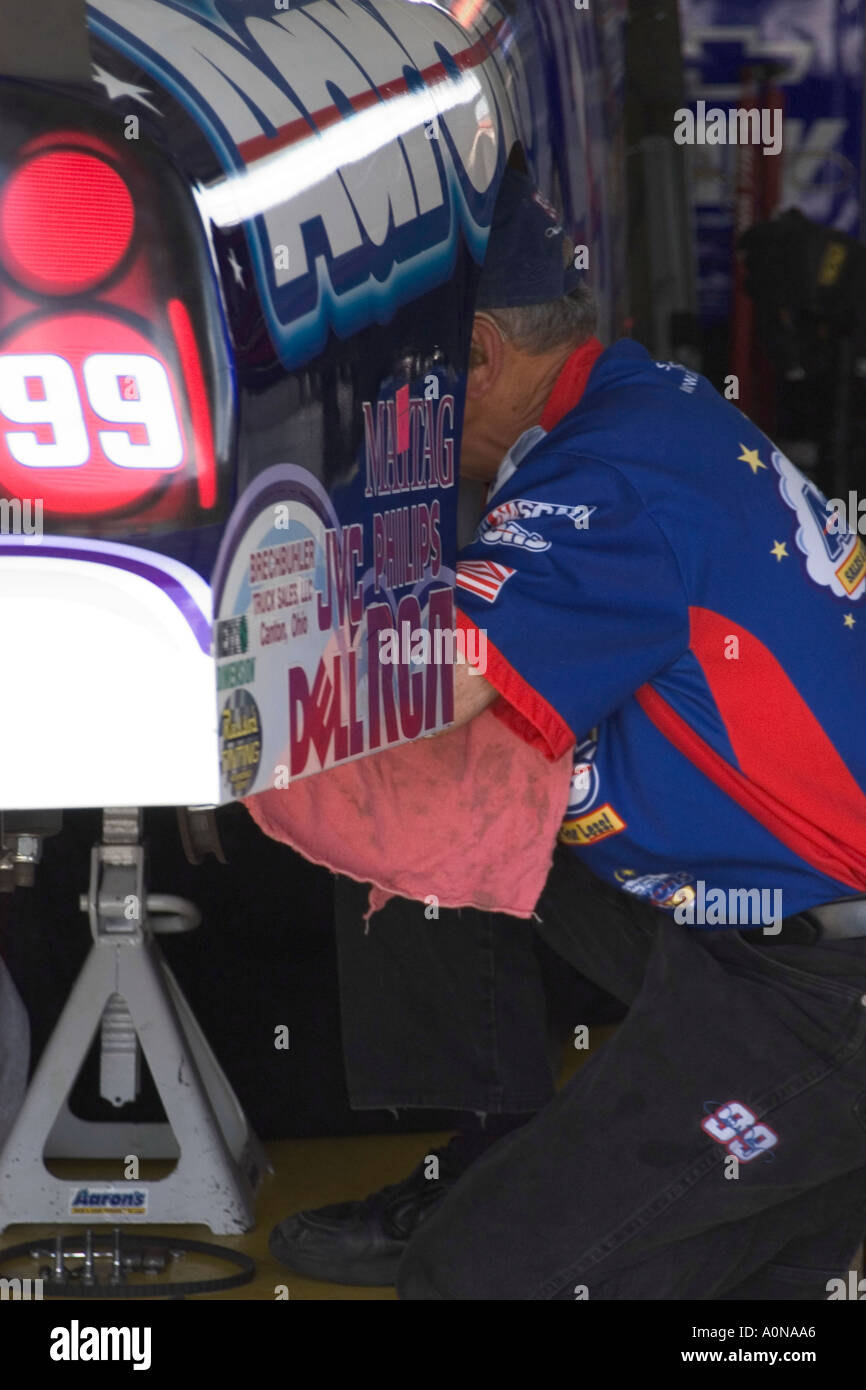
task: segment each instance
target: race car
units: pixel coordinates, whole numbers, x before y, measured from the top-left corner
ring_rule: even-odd
[[[94,944],[0,1155],[0,1231],[12,1221],[201,1221],[222,1232],[248,1228],[266,1159],[152,936],[196,924],[191,904],[147,892],[141,808],[179,807],[190,858],[217,848],[199,813],[439,729],[451,719],[453,667],[431,667],[419,709],[404,661],[385,666],[375,638],[387,627],[444,635],[453,631],[460,435],[474,300],[500,182],[508,165],[526,170],[557,205],[599,299],[601,332],[615,336],[623,326],[622,47],[625,0],[448,0],[43,0],[5,0],[0,15],[0,601],[4,662],[0,693],[0,888],[27,883],[63,809],[102,808],[103,821],[83,905]],[[120,1109],[138,1095],[141,1043],[169,1123],[84,1123],[68,1109],[68,1094],[97,1029],[101,1035],[100,1096]],[[66,1183],[46,1170],[43,1158],[118,1154],[176,1159],[172,1176],[136,1186]]]
[[[272,785],[275,766],[300,776],[409,737],[399,688],[396,726],[370,730],[367,683],[386,677],[368,658],[366,611],[374,603],[419,623],[452,625],[458,449],[473,298],[500,179],[508,162],[519,163],[564,210],[570,235],[587,253],[606,332],[616,331],[623,283],[619,103],[623,2],[580,9],[563,0],[492,2],[197,0],[75,0],[61,6],[63,30],[48,46],[24,6],[0,64],[0,603],[8,663],[0,694],[0,808],[220,803]],[[430,692],[423,732],[443,724],[450,669]],[[71,71],[40,78],[47,46],[54,66],[68,49]]]

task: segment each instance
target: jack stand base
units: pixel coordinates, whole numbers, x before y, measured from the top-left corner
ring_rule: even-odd
[[[143,881],[143,847],[138,843],[139,813],[105,811],[102,843],[94,848],[87,906],[94,938],[91,950],[31,1081],[23,1106],[0,1154],[0,1232],[13,1223],[86,1223],[206,1224],[216,1235],[242,1232],[254,1226],[255,1198],[263,1175],[270,1170],[267,1158],[159,949],[148,920]],[[110,1000],[116,1008],[117,995],[122,999],[158,1090],[168,1124],[88,1123],[72,1115],[67,1100]],[[174,1170],[160,1181],[61,1179],[47,1171],[43,1158],[113,1158],[127,1166],[130,1158],[177,1158]],[[142,905],[137,914],[130,917],[129,903]]]

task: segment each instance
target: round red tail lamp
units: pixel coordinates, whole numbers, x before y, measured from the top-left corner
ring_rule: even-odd
[[[128,186],[114,168],[96,155],[77,150],[55,149],[36,154],[12,173],[0,190],[0,257],[8,273],[22,286],[43,295],[62,296],[86,293],[100,284],[120,265],[129,247],[134,229],[134,208]]]

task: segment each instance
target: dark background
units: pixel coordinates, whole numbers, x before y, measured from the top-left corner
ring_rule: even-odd
[[[202,909],[203,923],[190,934],[160,937],[161,947],[256,1131],[263,1139],[451,1128],[453,1113],[428,1111],[351,1111],[344,1079],[330,873],[262,834],[241,805],[228,805],[216,813],[228,863],[222,866],[212,856],[196,868],[184,858],[174,810],[152,809],[143,814],[148,849],[148,890],[187,896]],[[88,883],[90,848],[100,835],[100,814],[95,811],[66,812],[61,835],[47,839],[34,886],[0,896],[0,949],[31,1017],[32,1065],[36,1063],[82,965],[91,941],[89,925],[77,902]],[[594,991],[564,962],[553,956],[535,937],[550,1001],[552,1033],[565,1041],[574,1018],[605,1022]],[[73,1093],[72,1109],[86,1119],[159,1119],[163,1114],[148,1074],[138,1103],[118,1110],[98,1098],[98,1051],[94,1045]],[[290,1049],[277,1051],[273,1031],[281,1023],[290,1029]]]

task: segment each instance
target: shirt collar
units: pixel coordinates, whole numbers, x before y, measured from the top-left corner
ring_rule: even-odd
[[[540,421],[541,427],[549,432],[578,404],[584,392],[591,370],[604,350],[600,341],[593,336],[574,351],[566,361],[549,397]]]
[[[542,439],[546,437],[547,430],[537,425],[532,427],[523,433],[504,457],[490,486],[487,493],[488,502],[493,496],[513,475],[527,453]]]
[[[521,435],[505,456],[487,493],[488,502],[513,475],[527,453],[578,404],[583,394],[592,368],[604,349],[600,341],[593,336],[573,352],[566,361],[545,406],[540,424],[532,427]]]

